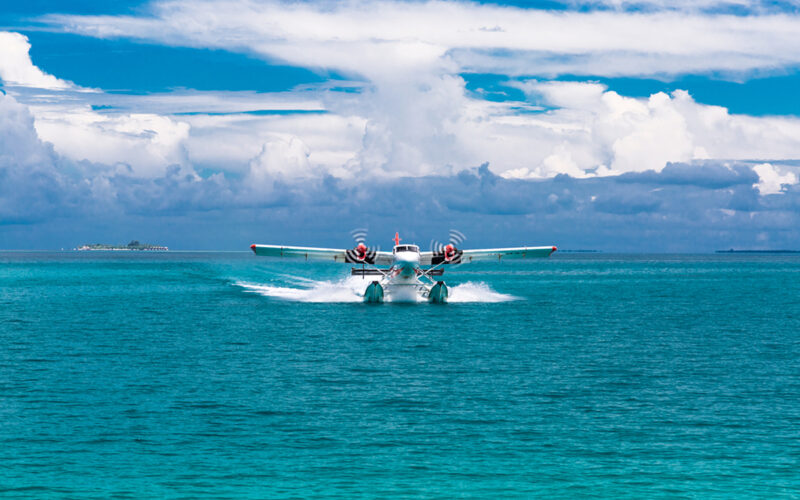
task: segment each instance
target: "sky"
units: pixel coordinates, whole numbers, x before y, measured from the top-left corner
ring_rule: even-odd
[[[244,250],[252,243],[349,247],[353,228],[368,228],[370,244],[389,249],[394,232],[426,248],[456,228],[467,236],[466,247],[543,245],[614,252],[706,252],[722,249],[800,249],[800,17],[800,1],[571,0],[546,2],[177,0],[32,0],[0,4],[0,249],[61,249],[89,243],[125,243],[133,239],[184,249]]]

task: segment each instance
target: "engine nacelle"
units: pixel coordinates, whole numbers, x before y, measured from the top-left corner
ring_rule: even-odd
[[[457,250],[455,246],[451,244],[448,244],[444,249],[444,257],[445,261],[450,262],[456,256]]]
[[[461,262],[461,257],[464,253],[452,244],[448,244],[433,253],[431,264],[435,266],[441,264],[457,264]]]
[[[355,248],[346,251],[346,262],[357,264],[374,264],[375,260],[376,252],[360,242]]]

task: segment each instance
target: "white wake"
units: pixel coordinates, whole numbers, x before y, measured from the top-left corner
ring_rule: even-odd
[[[449,293],[448,302],[455,303],[465,303],[476,302],[491,303],[506,302],[520,299],[512,295],[500,293],[493,290],[486,284],[481,282],[465,282],[465,283],[453,286],[449,288]]]
[[[236,282],[235,284],[250,292],[265,296],[300,302],[316,302],[320,303],[333,302],[361,302],[363,298],[363,292],[369,282],[366,282],[359,277],[349,277],[339,281],[317,281],[305,279],[298,280],[303,287],[295,287],[277,286],[244,282]]]
[[[292,301],[313,303],[362,302],[363,294],[369,282],[357,276],[352,276],[338,281],[317,281],[298,278],[298,286],[293,287],[262,284],[238,281],[233,283],[248,292],[264,296]],[[493,291],[487,284],[479,282],[468,282],[449,287],[448,303],[494,303],[518,300],[518,297]],[[386,293],[386,301],[391,303],[391,293]],[[418,297],[416,302],[425,302],[425,299]]]

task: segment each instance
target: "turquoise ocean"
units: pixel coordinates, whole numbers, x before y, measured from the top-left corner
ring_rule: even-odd
[[[367,283],[347,277],[349,266],[276,262],[248,253],[0,252],[0,498],[361,498],[365,497],[484,498],[662,498],[800,498],[800,255],[630,255],[557,253],[544,261],[458,266],[444,275],[451,288],[452,304],[361,304],[356,293]]]

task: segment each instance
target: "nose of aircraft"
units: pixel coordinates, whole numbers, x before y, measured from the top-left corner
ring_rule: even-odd
[[[396,255],[396,264],[400,269],[402,275],[409,276],[416,274],[416,268],[419,263],[419,255],[413,252],[401,252]]]
[[[402,276],[410,276],[415,274],[415,265],[413,261],[407,260],[399,260],[397,263],[400,268]]]

